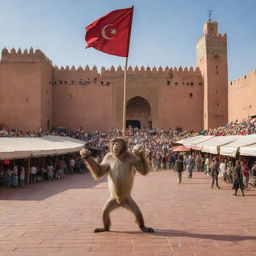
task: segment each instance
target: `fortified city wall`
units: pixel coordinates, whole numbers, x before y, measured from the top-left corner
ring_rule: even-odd
[[[121,67],[116,68],[112,67],[108,69],[102,67],[100,74],[94,66],[91,70],[87,65],[84,69],[80,67],[77,70],[74,66],[70,67],[60,68],[55,67],[53,73],[53,99],[54,105],[53,118],[55,126],[63,126],[64,123],[69,127],[75,128],[82,126],[89,130],[96,129],[105,129],[117,127],[121,127],[122,117],[123,93],[123,71]],[[127,74],[127,102],[135,97],[140,97],[144,99],[149,103],[151,110],[151,119],[153,127],[168,128],[175,128],[180,127],[188,130],[191,126],[195,129],[202,129],[202,107],[203,85],[200,70],[191,68],[155,68],[143,67],[129,67]]]
[[[229,122],[232,121],[237,120],[242,121],[240,120],[246,119],[250,116],[252,116],[256,115],[256,103],[255,105],[256,99],[256,70],[253,71],[245,75],[230,82],[228,88],[228,93],[229,99],[228,97],[229,107]]]

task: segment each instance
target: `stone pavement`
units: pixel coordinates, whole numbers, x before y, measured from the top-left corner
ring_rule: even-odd
[[[247,192],[245,197],[232,195],[233,192],[228,184],[221,184],[220,190],[210,188],[210,178],[197,172],[191,180],[184,177],[182,184],[176,184],[176,175],[171,171],[151,172],[146,178],[138,174],[135,178],[133,197],[140,207],[144,215],[146,225],[153,227],[156,232],[152,234],[147,234],[140,232],[131,213],[124,209],[118,209],[111,214],[112,222],[112,232],[94,234],[93,229],[101,226],[101,209],[109,194],[105,178],[95,182],[89,174],[68,176],[59,181],[43,182],[21,188],[0,188],[0,256],[44,256],[77,256],[81,255],[96,256],[183,256],[203,256],[228,255],[233,256],[256,255],[256,191]]]

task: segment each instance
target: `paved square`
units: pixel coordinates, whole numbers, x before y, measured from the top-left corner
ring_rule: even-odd
[[[131,213],[124,209],[118,209],[111,214],[112,224],[112,232],[94,234],[93,229],[102,225],[101,216],[101,210],[109,195],[106,179],[104,178],[96,182],[91,178],[90,174],[67,176],[60,181],[42,182],[22,188],[0,188],[0,256],[39,256],[43,255],[54,256],[70,255],[109,256],[183,256],[248,255],[256,255],[256,191],[246,191],[246,197],[239,196],[234,197],[230,185],[221,182],[221,190],[210,188],[210,177],[200,173],[195,173],[193,179],[187,179],[185,172],[182,184],[176,184],[176,175],[171,171],[162,171],[160,172],[151,172],[147,177],[136,174],[133,192],[133,197],[141,209],[145,219],[146,225],[153,227],[156,232],[152,234],[147,234],[140,232]]]

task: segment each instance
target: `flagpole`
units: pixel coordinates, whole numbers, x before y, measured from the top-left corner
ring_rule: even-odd
[[[124,71],[124,90],[123,97],[124,95],[123,100],[123,114],[122,131],[122,135],[125,136],[126,124],[126,103],[127,95],[126,97],[127,93],[127,71],[128,61],[128,57],[126,57]]]

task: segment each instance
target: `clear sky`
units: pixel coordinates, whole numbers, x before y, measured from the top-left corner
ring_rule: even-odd
[[[202,35],[203,24],[208,20],[208,10],[213,9],[212,20],[219,22],[219,30],[222,34],[226,32],[228,36],[228,52],[229,80],[232,80],[256,69],[256,0],[0,0],[0,48],[19,48],[23,49],[32,47],[41,49],[52,61],[54,65],[61,66],[75,66],[96,65],[97,68],[124,65],[124,58],[108,55],[91,48],[85,49],[86,44],[84,40],[85,27],[98,18],[113,10],[135,6],[130,48],[129,65],[134,66],[152,66],[186,67],[195,66],[196,61],[195,54],[195,43]]]

